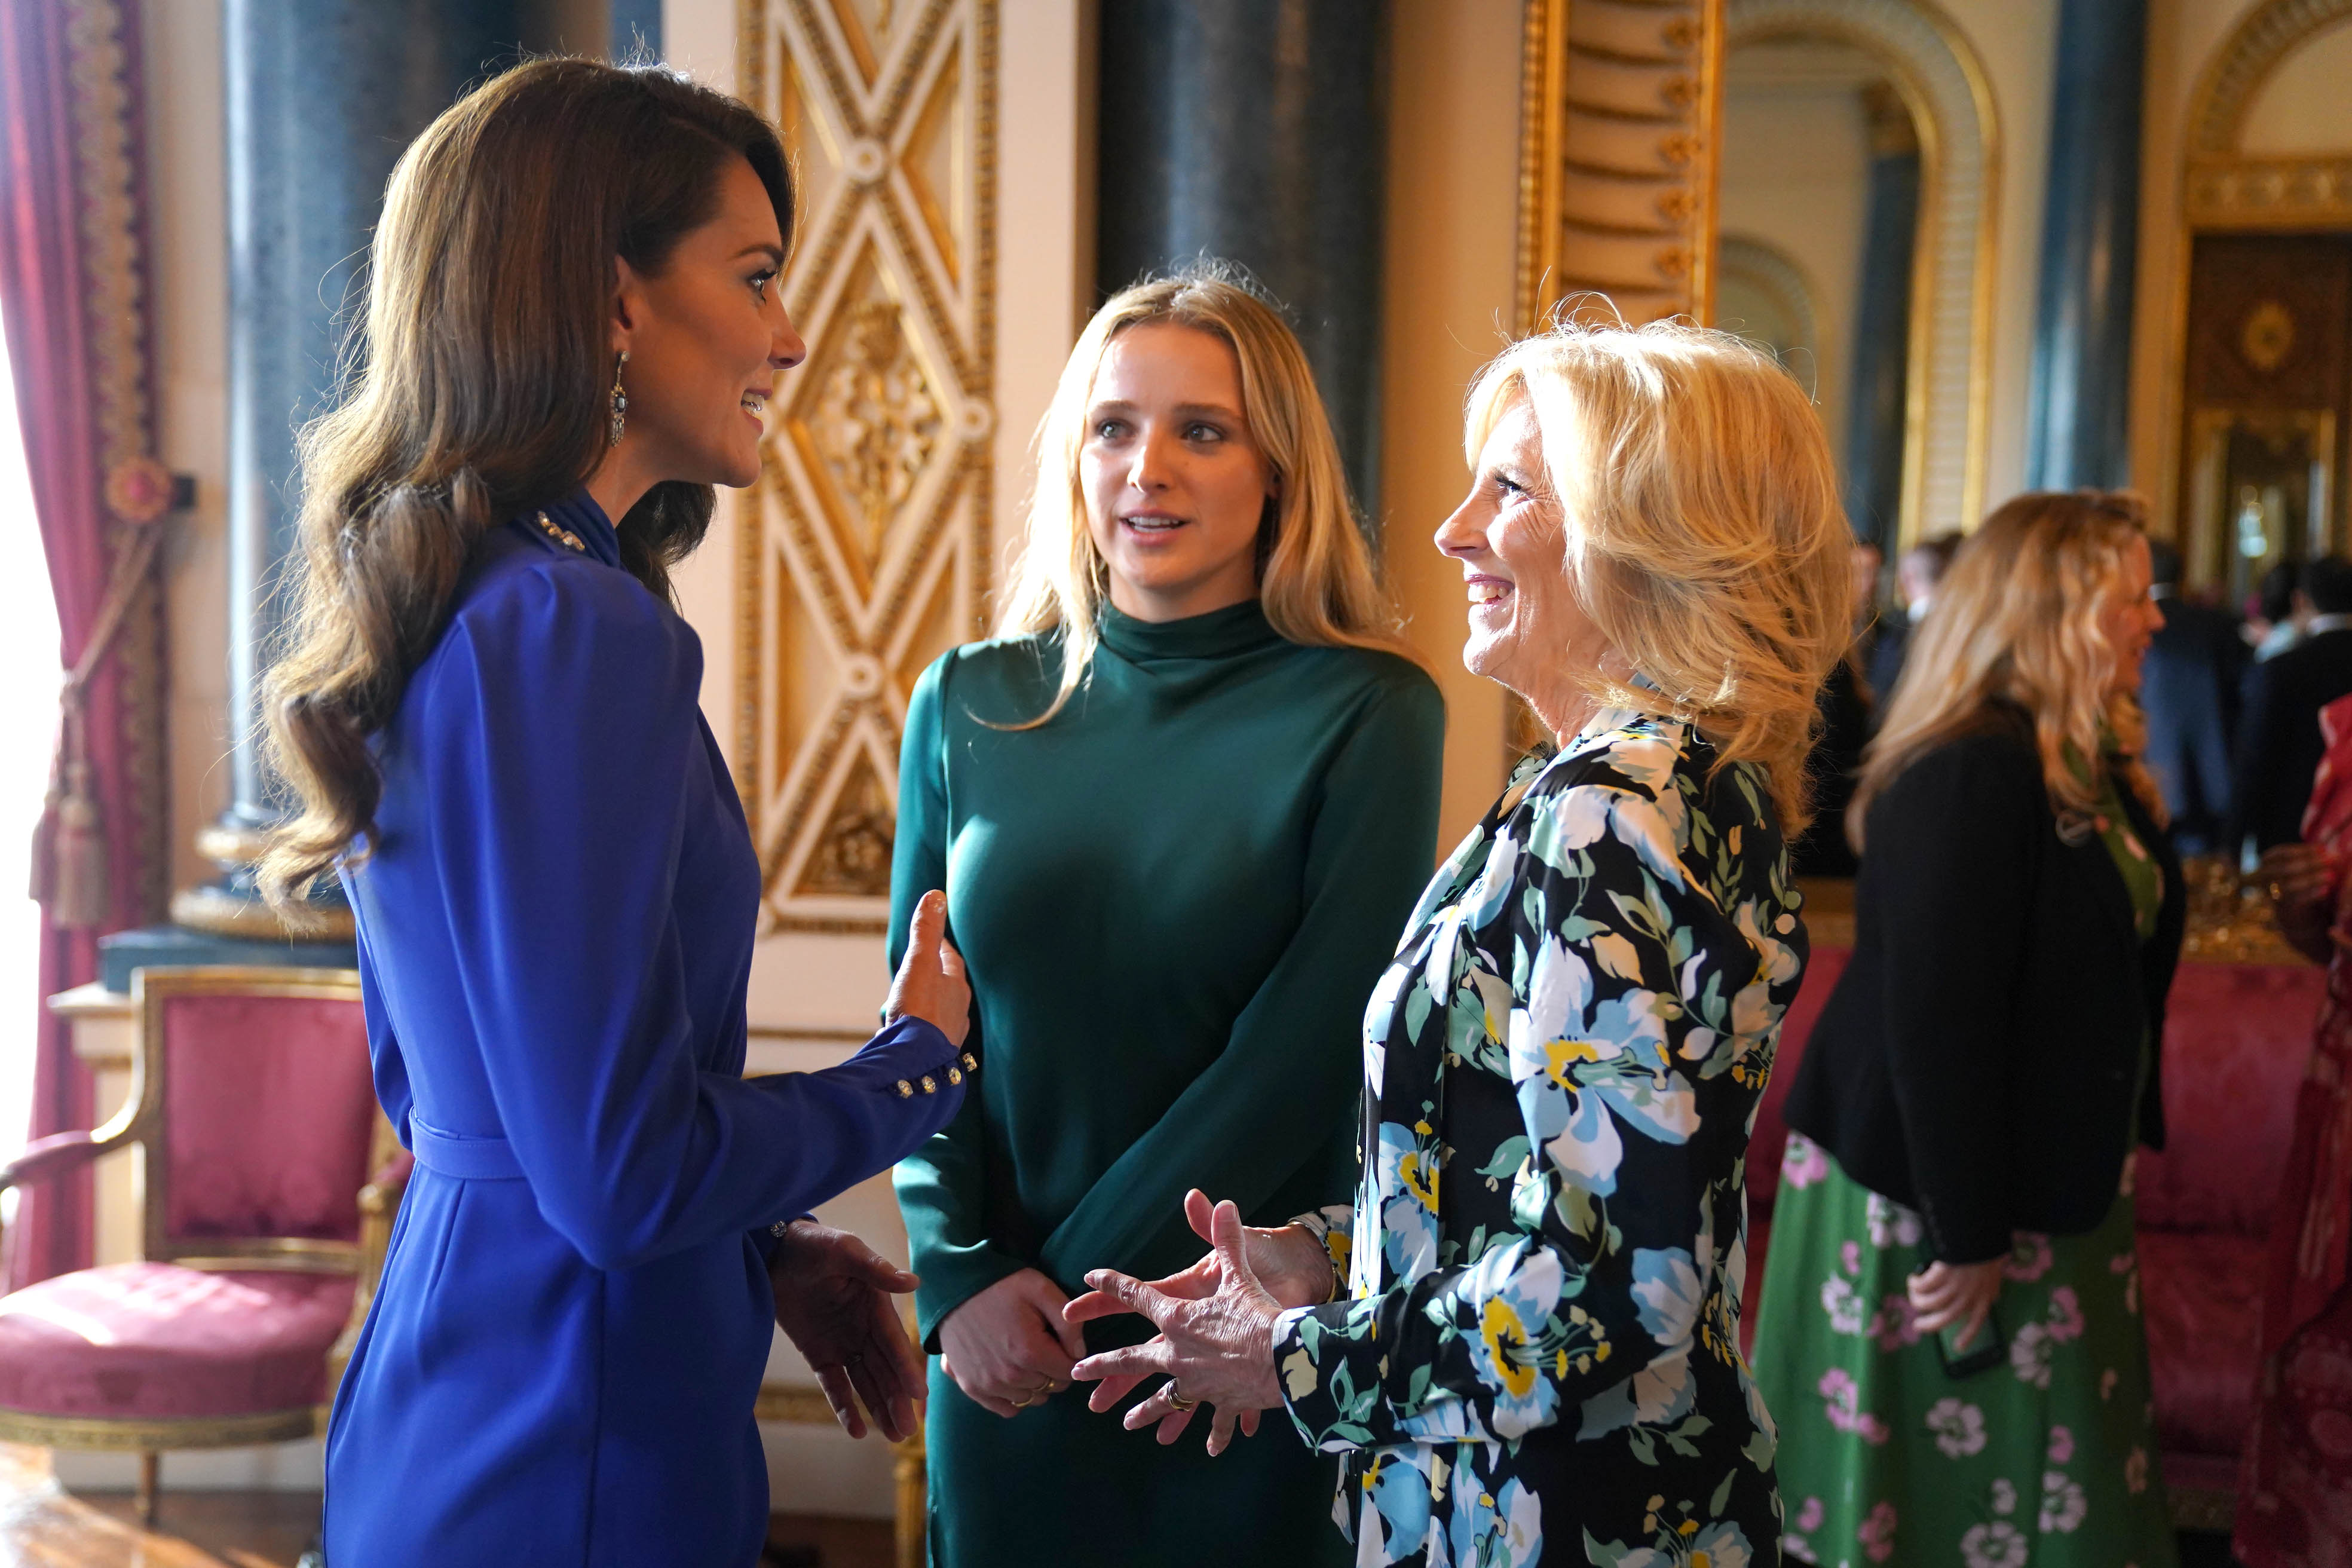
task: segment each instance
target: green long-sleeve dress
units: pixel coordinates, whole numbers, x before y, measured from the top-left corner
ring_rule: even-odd
[[[1151,1279],[1190,1265],[1206,1251],[1181,1214],[1189,1186],[1237,1202],[1249,1224],[1278,1225],[1352,1188],[1361,1012],[1433,863],[1444,714],[1434,683],[1403,658],[1286,642],[1253,601],[1173,623],[1140,623],[1107,607],[1094,668],[1064,712],[1036,730],[1007,729],[1044,711],[1059,680],[1057,637],[1008,637],[951,651],[921,677],[908,710],[893,880],[893,963],[915,900],[941,887],[975,992],[981,1093],[895,1177],[911,1242],[920,1333],[932,1359],[928,1430],[931,1560],[952,1568],[1104,1563],[1200,1568],[1203,1527],[1214,1528],[1218,1568],[1346,1562],[1328,1509],[1333,1468],[1277,1421],[1211,1461],[1199,1426],[1170,1448],[1087,1409],[1085,1387],[1048,1398],[1008,1422],[971,1404],[938,1368],[940,1321],[997,1279],[1035,1267],[1073,1295],[1097,1267]],[[1088,1326],[1091,1347],[1136,1342],[1150,1325],[1127,1318]]]

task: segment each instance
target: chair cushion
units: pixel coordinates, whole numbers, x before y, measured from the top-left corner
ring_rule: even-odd
[[[2144,1321],[2147,1335],[2159,1437],[2165,1452],[2234,1456],[2249,1432],[2259,1347],[2261,1284],[2266,1254],[2263,1241],[2224,1234],[2141,1230],[2137,1236]]]
[[[59,1276],[0,1298],[0,1408],[46,1415],[127,1419],[178,1419],[259,1414],[318,1404],[327,1396],[324,1359],[349,1316],[355,1281],[349,1276],[282,1272],[207,1272],[152,1261],[100,1267]]]

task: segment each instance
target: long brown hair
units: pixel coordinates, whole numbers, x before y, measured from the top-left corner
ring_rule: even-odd
[[[1078,468],[1096,374],[1112,341],[1134,327],[1165,323],[1205,332],[1232,347],[1239,365],[1244,418],[1281,487],[1260,525],[1260,599],[1267,621],[1286,640],[1307,646],[1373,647],[1423,664],[1378,586],[1368,550],[1354,521],[1337,445],[1302,346],[1281,315],[1237,275],[1213,263],[1129,288],[1098,309],[1070,353],[1038,433],[1039,475],[1013,590],[998,620],[999,635],[1061,631],[1062,669],[1058,690],[1044,713],[1015,729],[1040,726],[1058,713],[1085,678],[1097,644],[1101,605],[1108,599],[1108,569],[1093,539]]]
[[[1846,821],[1849,841],[1861,850],[1868,806],[1916,760],[1944,743],[2009,722],[2003,710],[2030,719],[2051,807],[2070,835],[2091,818],[2110,766],[2158,822],[2166,820],[2160,797],[2140,760],[2145,727],[2136,698],[2111,690],[2117,657],[2100,626],[2101,610],[2117,588],[2132,542],[2144,537],[2147,503],[2130,491],[2022,493],[2001,505],[1960,545],[1907,654],[1879,733],[1867,750]],[[2109,736],[2121,753],[2111,759],[2103,742]]]
[[[301,813],[274,832],[258,870],[263,891],[282,905],[372,830],[382,784],[368,742],[393,717],[410,675],[437,640],[471,550],[488,529],[521,510],[567,495],[587,480],[605,449],[606,392],[614,373],[609,337],[618,257],[643,274],[658,274],[682,237],[715,214],[725,169],[741,156],[763,182],[788,244],[794,204],[784,153],[772,129],[747,106],[660,68],[617,68],[579,58],[543,58],[497,76],[446,110],[404,153],[392,177],[370,255],[367,309],[347,353],[345,397],[301,437],[304,492],[286,647],[267,678],[262,702],[269,761],[301,797]],[[669,570],[701,541],[715,505],[709,485],[659,483],[617,523],[623,565],[658,595],[670,596]]]
[[[1522,400],[1531,405],[1539,427],[1564,574],[1579,605],[1643,683],[1592,677],[1588,689],[1605,705],[1684,717],[1716,747],[1717,767],[1745,760],[1762,770],[1780,827],[1792,837],[1811,820],[1804,762],[1820,722],[1817,694],[1851,639],[1850,533],[1838,503],[1835,468],[1818,416],[1798,383],[1773,360],[1731,334],[1664,321],[1637,327],[1566,322],[1516,342],[1483,370],[1469,393],[1465,450],[1473,469],[1493,428]]]

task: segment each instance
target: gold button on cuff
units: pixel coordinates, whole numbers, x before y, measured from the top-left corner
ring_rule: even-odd
[[[920,1079],[920,1087],[925,1094],[931,1094],[936,1092],[937,1086],[935,1080],[928,1075]]]
[[[966,1052],[961,1055],[961,1061],[965,1069],[969,1071],[977,1071],[979,1065],[972,1054]]]
[[[947,1072],[947,1079],[951,1086],[962,1083],[962,1074],[960,1068],[950,1066]]]
[[[908,1080],[903,1079],[898,1080],[896,1085],[897,1090],[901,1098],[911,1098],[914,1091],[912,1086]]]

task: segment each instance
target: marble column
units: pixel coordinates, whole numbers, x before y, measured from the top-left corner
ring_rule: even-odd
[[[346,328],[363,306],[361,272],[391,169],[410,141],[468,86],[513,58],[528,39],[513,0],[225,0],[224,16],[229,300],[228,558],[230,809],[198,846],[224,868],[222,882],[181,891],[173,903],[173,922],[212,939],[271,939],[284,963],[284,933],[254,895],[247,868],[263,830],[289,810],[284,787],[267,772],[257,744],[258,686],[282,631],[282,579],[301,498],[296,433],[333,402]],[[198,962],[210,953],[147,951],[169,933],[128,933],[142,956],[110,962],[110,974],[136,962]],[[348,936],[348,911],[333,910],[319,932],[331,944]]]
[[[2146,0],[2061,0],[2054,69],[2030,412],[2027,485],[2035,489],[2114,488],[2128,483],[2128,405],[2147,9]]]
[[[1242,263],[1290,310],[1329,413],[1361,514],[1377,519],[1380,311],[1385,161],[1387,0],[1125,0],[1100,8],[1097,281],[1102,298],[1152,272],[1209,256]]]
[[[1857,286],[1845,436],[1848,518],[1857,538],[1879,545],[1891,559],[1898,545],[1907,426],[1909,349],[1921,173],[1919,141],[1909,110],[1891,86],[1876,82],[1862,94],[1870,142],[1863,247]]]

